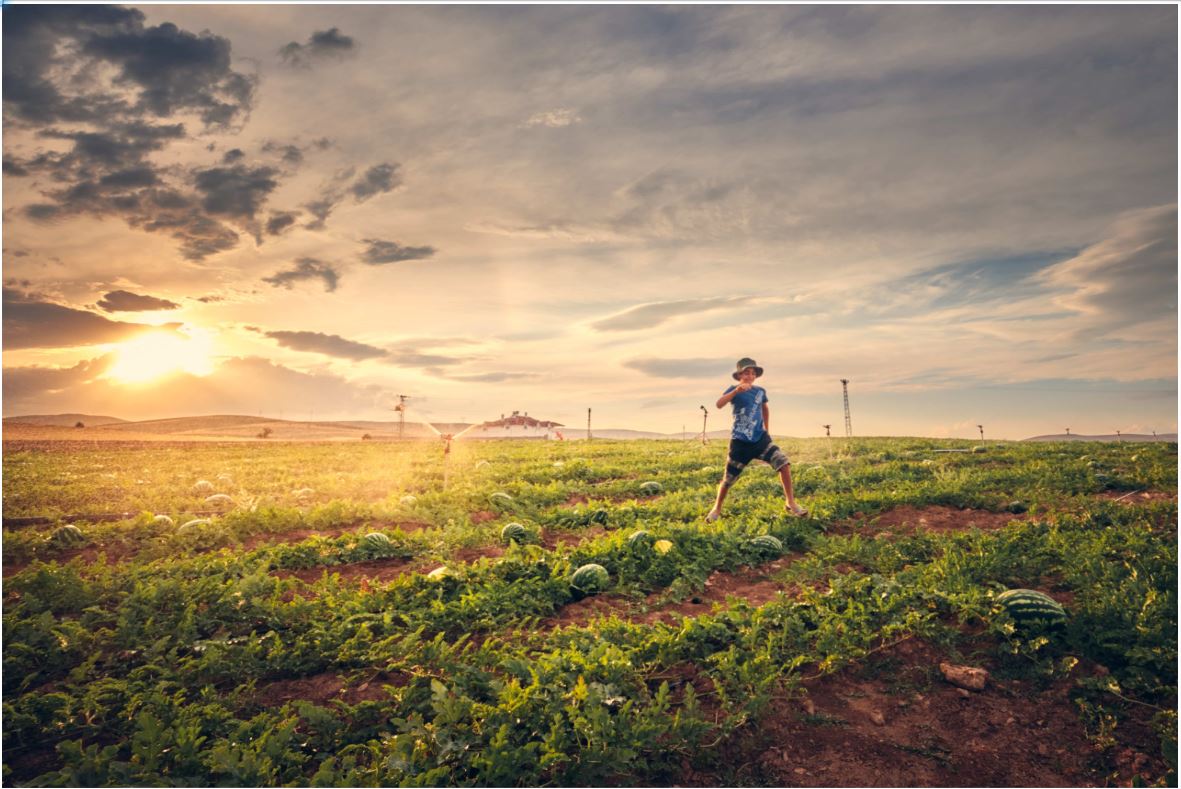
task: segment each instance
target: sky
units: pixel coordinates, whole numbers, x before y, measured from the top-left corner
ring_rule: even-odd
[[[292,419],[389,419],[404,394],[408,420],[481,422],[517,410],[575,427],[626,428],[664,432],[700,431],[706,404],[710,430],[727,426],[730,414],[713,408],[741,356],[764,367],[774,435],[844,434],[841,378],[848,378],[853,434],[958,437],[1020,438],[1055,433],[1177,431],[1177,7],[1173,5],[785,5],[673,6],[245,5],[5,6],[3,16],[3,414],[90,413],[132,419],[225,413]]]

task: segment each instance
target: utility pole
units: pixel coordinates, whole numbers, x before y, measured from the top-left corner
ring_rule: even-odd
[[[404,435],[404,418],[406,407],[405,403],[409,396],[402,394],[398,394],[399,404],[393,409],[399,413],[399,423],[398,438],[402,439]]]
[[[709,413],[707,408],[702,404],[700,407],[703,413],[703,427],[701,437],[702,444],[707,446],[708,440],[706,433],[706,427]]]
[[[592,437],[591,426],[591,408],[588,407],[587,412],[587,440],[590,441]]]
[[[844,411],[846,435],[847,438],[851,438],[852,434],[850,410],[847,387],[849,380],[847,379],[840,379],[843,389]]]

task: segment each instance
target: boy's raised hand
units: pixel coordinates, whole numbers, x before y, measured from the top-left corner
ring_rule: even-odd
[[[737,384],[736,390],[740,392],[747,392],[752,388],[753,384],[744,381]]]

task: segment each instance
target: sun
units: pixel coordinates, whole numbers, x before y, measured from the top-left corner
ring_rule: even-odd
[[[107,372],[108,377],[127,383],[142,383],[168,375],[182,372],[200,376],[208,375],[213,371],[212,348],[212,339],[208,332],[190,329],[183,333],[176,331],[162,331],[146,334],[121,344],[116,351],[116,359]]]

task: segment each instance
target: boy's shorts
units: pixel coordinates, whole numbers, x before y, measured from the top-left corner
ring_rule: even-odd
[[[724,480],[724,484],[730,486],[752,460],[761,460],[768,463],[777,472],[790,463],[788,458],[777,445],[772,442],[769,434],[765,433],[760,441],[750,442],[734,438],[730,440],[729,451]]]

